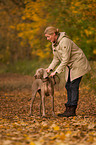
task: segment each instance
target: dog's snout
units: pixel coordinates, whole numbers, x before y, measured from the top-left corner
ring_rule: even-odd
[[[37,78],[37,75],[34,75],[35,79]]]
[[[48,79],[48,76],[44,78],[44,79]]]

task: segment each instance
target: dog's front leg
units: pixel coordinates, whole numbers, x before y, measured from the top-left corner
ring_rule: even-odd
[[[57,117],[56,116],[54,112],[54,95],[51,95],[51,99],[52,109],[52,113],[53,117]]]
[[[41,116],[45,117],[45,96],[44,91],[43,89],[41,94],[42,98],[42,109],[43,115]]]

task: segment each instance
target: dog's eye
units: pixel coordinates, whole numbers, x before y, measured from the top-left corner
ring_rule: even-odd
[[[36,72],[39,74],[41,74],[41,71]]]

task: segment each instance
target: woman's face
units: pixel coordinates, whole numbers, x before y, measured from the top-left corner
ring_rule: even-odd
[[[51,42],[57,41],[56,40],[56,34],[54,33],[50,35],[49,34],[45,34],[45,36],[47,39],[48,40]]]

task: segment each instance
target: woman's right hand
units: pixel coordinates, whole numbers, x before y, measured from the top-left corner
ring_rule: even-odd
[[[50,69],[48,68],[46,70],[48,74],[50,71]]]

